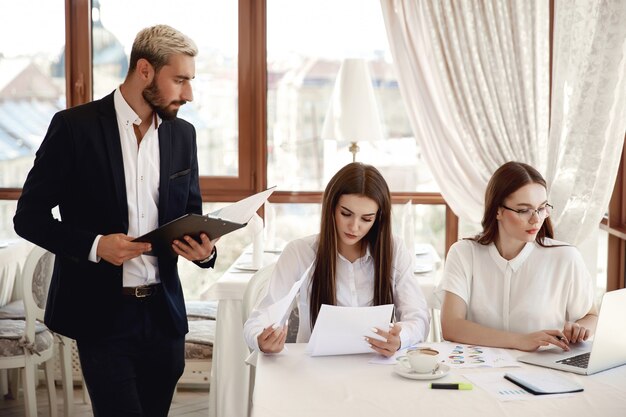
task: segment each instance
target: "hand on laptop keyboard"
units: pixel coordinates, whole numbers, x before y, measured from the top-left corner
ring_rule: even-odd
[[[527,351],[534,351],[543,346],[547,346],[551,344],[559,347],[566,351],[569,351],[568,340],[560,330],[543,330],[537,332],[526,334],[520,334],[518,339],[516,342],[514,347],[520,350]]]
[[[588,339],[591,334],[591,330],[583,326],[578,323],[572,322],[566,322],[563,329],[563,335],[572,343],[576,343],[581,342]]]

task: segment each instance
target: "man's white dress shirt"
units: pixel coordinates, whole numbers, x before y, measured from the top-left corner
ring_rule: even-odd
[[[124,99],[118,87],[114,94],[114,103],[120,137],[127,199],[129,228],[127,234],[132,237],[138,237],[151,231],[158,227],[158,211],[160,168],[160,159],[158,129],[161,123],[161,118],[156,115],[154,120],[138,145],[133,125],[139,126],[142,121]],[[160,282],[157,258],[153,256],[142,255],[123,263],[123,287],[132,287],[144,285],[151,285]],[[89,259],[95,262],[101,261],[96,255],[97,247],[101,234],[94,241]]]

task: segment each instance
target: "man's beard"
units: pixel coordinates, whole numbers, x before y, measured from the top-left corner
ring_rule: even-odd
[[[177,117],[177,115],[179,108],[168,108],[169,105],[176,104],[184,105],[187,101],[172,101],[167,105],[163,105],[160,91],[156,83],[156,79],[153,79],[150,85],[143,90],[142,95],[143,97],[153,110],[164,120],[172,120]]]

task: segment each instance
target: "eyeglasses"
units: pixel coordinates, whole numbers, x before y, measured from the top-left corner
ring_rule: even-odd
[[[541,221],[550,216],[552,209],[553,211],[553,206],[549,204],[545,204],[545,205],[536,209],[513,209],[503,205],[501,207],[508,210],[515,212],[522,221],[530,222],[530,221],[535,213]]]

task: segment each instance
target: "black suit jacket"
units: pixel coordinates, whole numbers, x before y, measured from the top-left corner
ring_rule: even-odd
[[[53,118],[23,188],[14,219],[15,230],[19,235],[54,253],[56,258],[45,314],[45,323],[51,330],[75,339],[90,338],[106,335],[110,324],[110,313],[121,303],[122,268],[101,260],[98,264],[88,260],[89,253],[97,234],[128,233],[128,213],[121,146],[112,93],[102,99],[57,113]],[[201,213],[195,130],[192,125],[180,119],[162,122],[158,130],[160,151],[159,224],[164,224],[186,213]],[[158,260],[159,273],[173,326],[180,336],[188,331],[183,294],[177,270],[177,257],[160,256]],[[54,219],[50,211],[58,205],[62,220]],[[213,266],[215,258],[200,267]]]

